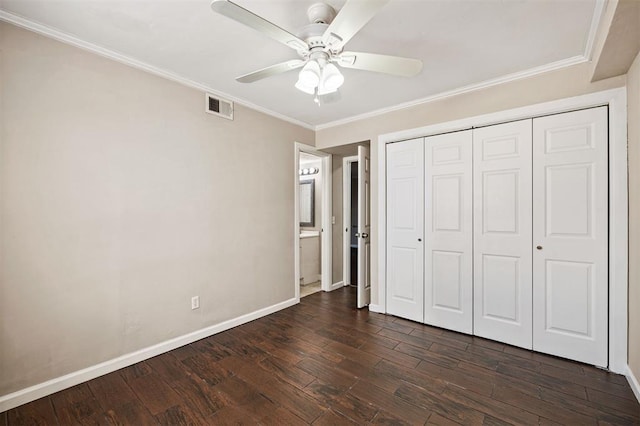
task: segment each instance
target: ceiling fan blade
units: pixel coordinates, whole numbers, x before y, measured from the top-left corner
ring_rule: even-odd
[[[308,46],[304,41],[292,34],[276,25],[230,1],[226,0],[213,0],[211,5],[212,10],[258,31],[281,43],[286,45],[295,50],[300,51],[308,51]]]
[[[236,78],[236,81],[243,83],[250,83],[272,76],[279,74],[298,68],[302,67],[306,62],[302,60],[291,60],[285,62],[270,66],[244,75]]]
[[[338,56],[337,62],[341,67],[377,72],[406,77],[411,77],[417,75],[422,69],[423,65],[421,60],[409,58],[385,55],[359,52],[344,52]]]
[[[383,7],[391,0],[347,0],[347,2],[339,12],[327,29],[323,35],[323,41],[325,45],[330,47],[334,51],[338,51]]]

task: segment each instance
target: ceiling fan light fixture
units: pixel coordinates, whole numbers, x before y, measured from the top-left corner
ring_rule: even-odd
[[[337,88],[329,86],[326,85],[324,79],[325,78],[321,79],[321,80],[317,90],[317,94],[321,96],[333,93],[337,92]]]
[[[298,83],[299,83],[307,87],[317,87],[320,81],[321,77],[321,70],[319,64],[314,60],[310,60],[302,69],[299,74],[299,78]]]
[[[304,82],[300,79],[299,78],[295,85],[295,87],[299,90],[303,92],[311,95],[315,94],[315,86],[311,86],[304,84]]]
[[[329,63],[324,67],[320,84],[323,88],[326,93],[331,93],[336,91],[344,82],[344,76],[340,72],[337,67],[333,64]]]

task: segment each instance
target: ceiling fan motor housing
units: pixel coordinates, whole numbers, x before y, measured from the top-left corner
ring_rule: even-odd
[[[297,36],[301,39],[305,41],[310,49],[316,47],[324,47],[322,37],[328,25],[323,23],[310,23],[305,26],[298,32]]]
[[[325,49],[325,44],[323,40],[323,36],[336,15],[335,9],[331,6],[325,3],[313,3],[307,10],[307,15],[310,23],[301,29],[297,35],[301,39],[305,41],[308,45],[310,53],[319,48]],[[305,52],[302,55],[306,60],[309,53]]]
[[[335,9],[331,6],[325,3],[313,3],[307,10],[307,15],[310,23],[318,24],[319,23],[328,25],[332,22],[336,15]]]

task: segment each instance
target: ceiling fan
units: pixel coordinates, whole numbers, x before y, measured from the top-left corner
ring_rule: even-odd
[[[250,83],[295,69],[301,68],[295,88],[314,96],[314,100],[319,104],[319,97],[333,97],[345,80],[336,65],[342,67],[408,77],[416,76],[422,70],[422,61],[415,59],[370,53],[343,51],[345,44],[390,0],[348,0],[337,15],[334,8],[324,3],[315,3],[308,8],[307,13],[310,22],[296,35],[289,32],[229,0],[213,0],[211,6],[214,11],[256,30],[297,51],[300,58],[287,61],[246,74],[236,78],[237,82]]]

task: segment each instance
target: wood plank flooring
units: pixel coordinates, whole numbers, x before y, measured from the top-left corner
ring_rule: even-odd
[[[392,317],[355,309],[355,292],[351,287],[329,293],[316,293],[305,298],[296,306],[0,414],[0,425],[44,424],[59,425],[93,424],[110,425],[262,424],[285,425],[421,424],[440,425],[469,424],[475,425],[640,424],[640,408],[625,378],[585,365]]]

